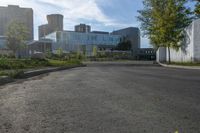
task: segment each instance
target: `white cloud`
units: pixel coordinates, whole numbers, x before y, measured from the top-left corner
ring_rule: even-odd
[[[95,1],[96,0],[37,0],[40,1],[54,5],[62,7],[60,13],[64,14],[65,18],[69,20],[65,20],[67,21],[71,21],[79,23],[80,19],[94,20],[103,23],[110,23],[115,21],[110,18],[107,17],[100,9]]]
[[[134,23],[122,23],[118,20],[113,19],[112,16],[108,17],[101,9],[98,5],[99,3],[104,4],[110,5],[111,6],[114,4],[112,0],[0,0],[0,6],[15,5],[19,5],[22,7],[26,7],[33,8],[34,12],[34,29],[35,39],[37,39],[38,33],[38,26],[46,23],[47,22],[46,17],[47,14],[52,14],[57,13],[62,14],[64,15],[64,19],[65,29],[69,29],[72,30],[75,24],[84,23],[86,20],[87,24],[88,24],[92,23],[92,27],[96,30],[101,30],[105,29],[116,30],[119,28],[122,28],[132,26],[136,26],[139,24],[132,22]],[[148,40],[144,39],[143,42],[147,43]]]
[[[80,20],[85,19],[83,20],[92,21],[96,21],[103,24],[107,26],[108,25],[114,24],[115,20],[111,20],[113,19],[107,17],[100,9],[97,4],[95,0],[1,0],[0,2],[0,6],[5,6],[9,4],[14,5],[19,5],[23,7],[28,7],[33,8],[34,12],[35,26],[35,32],[37,35],[37,27],[41,24],[46,23],[46,16],[47,14],[60,13],[64,15],[65,17],[65,24],[70,24],[65,26],[68,27],[72,28],[73,25],[76,24],[80,23]],[[50,5],[55,5],[55,7],[51,6],[47,6]]]

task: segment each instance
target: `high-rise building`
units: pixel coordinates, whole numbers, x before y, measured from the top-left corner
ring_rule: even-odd
[[[9,24],[15,21],[18,22],[23,23],[27,28],[29,33],[28,38],[28,40],[33,40],[33,10],[30,8],[20,8],[19,6],[13,5],[8,5],[8,7],[0,7],[0,36],[5,36],[8,28]]]
[[[49,30],[51,33],[55,31],[63,31],[63,15],[57,14],[50,14],[52,15],[47,15],[48,24],[49,26]]]
[[[91,26],[84,24],[79,24],[81,25],[76,25],[75,28],[75,32],[80,32],[87,33],[91,32]]]
[[[40,39],[45,36],[56,31],[63,31],[63,15],[57,14],[50,14],[52,15],[47,15],[47,18],[48,24],[43,25],[39,26],[39,39]]]
[[[49,34],[49,31],[48,26],[49,28],[48,24],[43,24],[45,25],[40,25],[38,28],[38,32],[39,40],[43,37]]]

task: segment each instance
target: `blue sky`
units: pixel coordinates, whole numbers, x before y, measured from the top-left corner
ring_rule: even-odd
[[[0,6],[6,6],[9,4],[15,5],[19,5],[22,7],[28,7],[33,8],[34,12],[34,33],[35,39],[37,39],[38,33],[38,26],[47,23],[46,19],[46,15],[49,14],[59,13],[64,15],[64,30],[73,30],[75,25],[80,23],[84,23],[88,24],[92,26],[92,30],[99,30],[111,32],[118,29],[122,28],[131,27],[139,27],[140,23],[137,20],[136,16],[138,16],[137,10],[141,10],[143,6],[142,4],[142,0],[0,0]],[[150,47],[148,39],[141,37],[141,47]]]

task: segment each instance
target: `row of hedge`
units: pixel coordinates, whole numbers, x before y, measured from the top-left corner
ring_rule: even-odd
[[[74,60],[62,61],[58,60],[42,59],[12,59],[4,58],[0,58],[0,70],[5,70],[22,69],[36,68],[43,67],[49,67],[53,66],[54,67],[59,66],[63,66],[73,64],[80,64],[81,62],[80,60],[72,59]]]

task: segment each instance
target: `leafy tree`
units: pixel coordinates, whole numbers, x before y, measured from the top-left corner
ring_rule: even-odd
[[[77,59],[81,59],[82,58],[82,54],[80,49],[81,49],[80,45],[78,45],[77,52],[76,53],[76,57]]]
[[[123,41],[122,41],[117,45],[116,50],[125,51],[130,51],[132,46],[131,43],[131,41],[123,39]]]
[[[20,49],[25,46],[25,42],[28,38],[28,33],[29,33],[26,26],[22,23],[15,21],[13,21],[13,22],[9,24],[6,35],[7,37],[7,47],[11,50],[12,50],[16,57],[17,57],[17,54]]]
[[[61,59],[62,58],[64,53],[63,54],[63,49],[62,48],[58,48],[56,52],[57,56]]]
[[[174,48],[174,49],[178,50],[181,44],[180,42],[184,37],[183,32],[184,28],[190,24],[191,20],[190,15],[191,13],[189,9],[185,7],[187,0],[145,0],[143,1],[144,5],[144,10],[139,10],[140,16],[138,16],[138,19],[141,23],[141,28],[144,32],[145,33],[143,34],[148,36],[152,44],[157,48],[161,47],[165,47],[168,48],[168,53],[169,63],[171,62],[170,53],[170,48]]]
[[[95,58],[97,55],[97,46],[93,46],[92,50],[92,54]]]
[[[195,16],[194,17],[200,18],[200,0],[191,0],[189,1],[194,2],[195,5],[193,13]]]
[[[50,59],[51,57],[52,59],[52,54],[51,50],[48,49],[47,51],[46,49],[45,56]]]
[[[197,2],[195,6],[195,12],[198,18],[199,16],[200,18],[200,0],[194,0]]]

